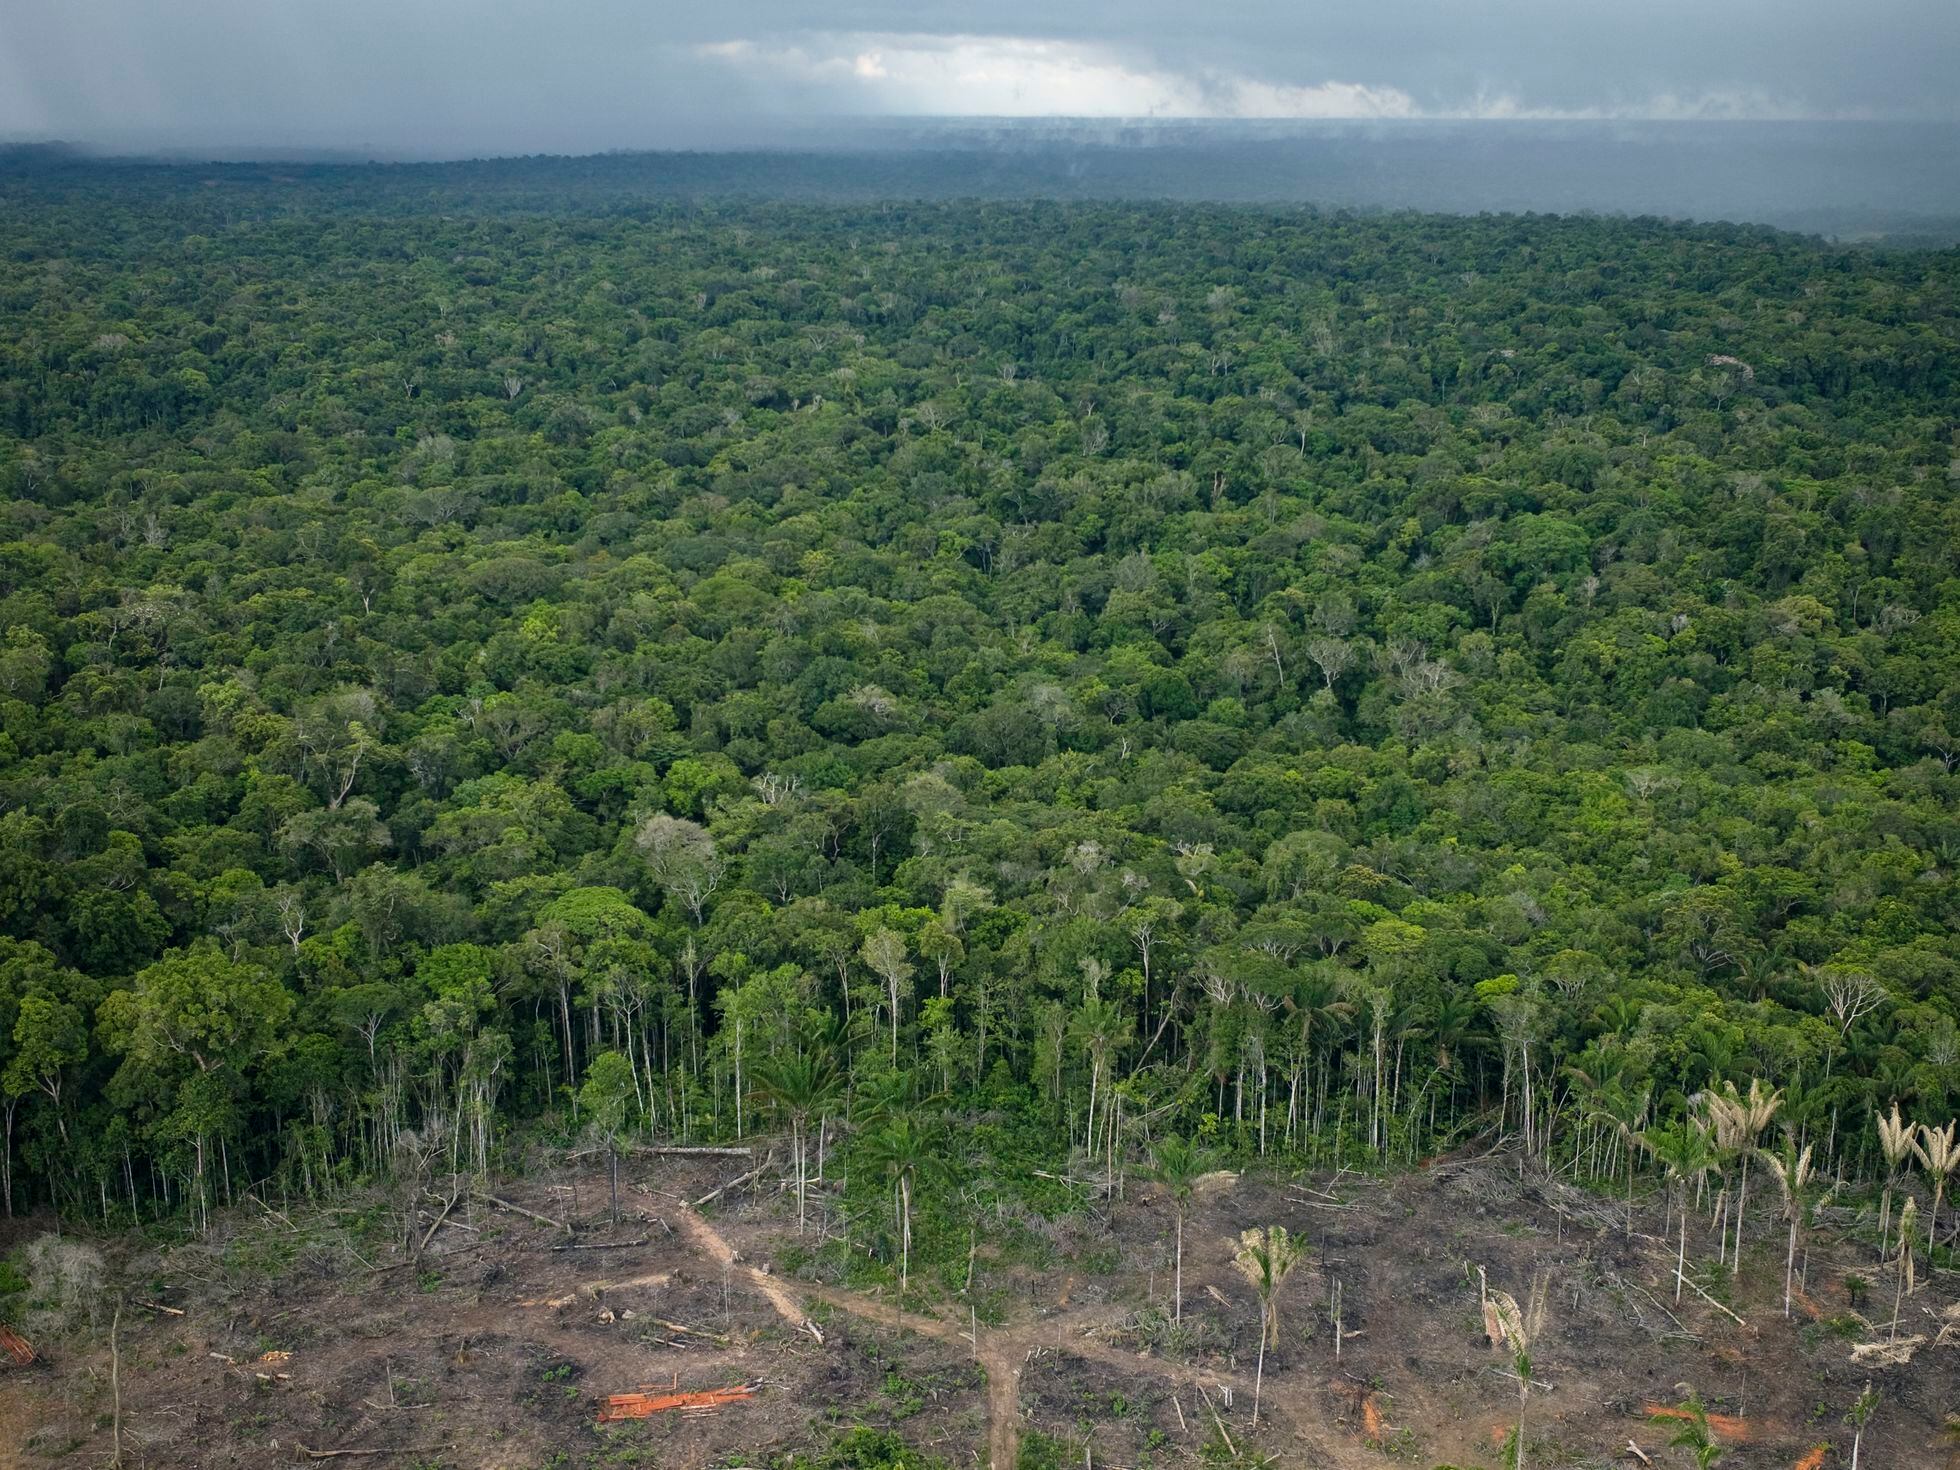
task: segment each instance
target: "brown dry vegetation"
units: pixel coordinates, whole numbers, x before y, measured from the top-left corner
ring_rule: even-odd
[[[1516,1295],[1548,1271],[1547,1316],[1533,1347],[1532,1464],[1630,1465],[1629,1437],[1663,1466],[1682,1462],[1648,1409],[1678,1403],[1685,1382],[1705,1395],[1727,1470],[1838,1464],[1850,1438],[1838,1418],[1870,1377],[1885,1397],[1864,1441],[1869,1465],[1943,1465],[1943,1415],[1960,1397],[1960,1349],[1927,1347],[1899,1367],[1853,1365],[1848,1275],[1876,1270],[1853,1246],[1820,1239],[1809,1263],[1810,1312],[1782,1319],[1780,1255],[1763,1243],[1728,1299],[1745,1326],[1690,1293],[1674,1308],[1668,1257],[1647,1217],[1624,1239],[1617,1208],[1495,1156],[1451,1161],[1393,1181],[1245,1179],[1200,1191],[1186,1224],[1186,1334],[1168,1329],[1170,1211],[1148,1185],[1065,1225],[1073,1259],[1055,1274],[996,1264],[1015,1306],[973,1345],[965,1303],[947,1298],[908,1309],[902,1332],[891,1300],[787,1279],[768,1262],[794,1234],[793,1210],[770,1182],[692,1216],[667,1193],[632,1195],[638,1209],[611,1233],[597,1178],[537,1180],[500,1191],[540,1213],[594,1222],[577,1243],[647,1241],[613,1250],[559,1250],[561,1232],[479,1202],[460,1202],[417,1265],[363,1257],[331,1218],[236,1217],[228,1240],[167,1250],[105,1242],[131,1300],[182,1307],[181,1318],[130,1305],[120,1328],[125,1463],[160,1468],[301,1462],[314,1450],[385,1450],[347,1464],[472,1467],[753,1465],[824,1442],[835,1424],[887,1425],[956,1466],[1008,1465],[1030,1430],[1089,1448],[1097,1467],[1187,1466],[1219,1431],[1289,1467],[1499,1466],[1519,1387],[1483,1332],[1475,1268]],[[107,1464],[113,1449],[106,1323],[40,1343],[46,1362],[0,1373],[0,1468]],[[1268,1354],[1260,1430],[1249,1425],[1259,1306],[1230,1261],[1240,1228],[1277,1222],[1308,1235],[1312,1254],[1283,1289],[1281,1346]],[[602,1427],[595,1408],[606,1395],[652,1386],[697,1391],[754,1382],[759,1394],[709,1413],[671,1412]],[[697,1194],[726,1177],[715,1160],[635,1161],[634,1177]],[[1953,1304],[1955,1276],[1925,1273],[1901,1331]],[[1338,1276],[1346,1337],[1337,1362],[1326,1304]]]

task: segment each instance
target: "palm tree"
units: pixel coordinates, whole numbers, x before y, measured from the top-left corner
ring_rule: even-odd
[[[1295,1111],[1300,1112],[1303,1125],[1306,1112],[1299,1104],[1300,1083],[1305,1072],[1309,1100],[1313,1094],[1313,1078],[1307,1071],[1315,1061],[1314,1034],[1317,1028],[1332,1026],[1352,1013],[1353,1007],[1343,996],[1338,981],[1323,967],[1315,966],[1299,970],[1286,1004],[1296,1024],[1292,1057],[1292,1094],[1289,1106],[1289,1137]]]
[[[1921,1124],[1912,1145],[1917,1160],[1933,1182],[1934,1192],[1929,1222],[1928,1239],[1929,1253],[1936,1240],[1938,1216],[1948,1178],[1960,1164],[1960,1146],[1956,1146],[1960,1120],[1950,1120],[1943,1130]]]
[[[1484,1324],[1495,1345],[1499,1339],[1510,1348],[1520,1392],[1519,1418],[1513,1441],[1512,1470],[1523,1470],[1526,1452],[1526,1416],[1530,1391],[1535,1382],[1529,1348],[1544,1325],[1549,1277],[1543,1274],[1534,1274],[1528,1307],[1522,1308],[1508,1293],[1489,1287],[1483,1269],[1478,1267]]]
[[[1527,1348],[1520,1342],[1514,1342],[1513,1347],[1514,1368],[1520,1385],[1520,1409],[1514,1444],[1513,1470],[1525,1470],[1526,1442],[1526,1413],[1529,1395],[1533,1382],[1532,1371],[1533,1365]]]
[[[870,1131],[892,1116],[934,1106],[945,1099],[945,1093],[919,1094],[917,1074],[908,1070],[856,1074],[847,1103],[848,1118],[854,1128]]]
[[[1129,1039],[1131,1022],[1123,1008],[1115,1002],[1091,995],[1074,1015],[1069,1026],[1070,1036],[1089,1059],[1091,1072],[1088,1115],[1085,1127],[1086,1147],[1092,1156],[1101,1151],[1102,1134],[1109,1129],[1113,1115],[1113,1103],[1109,1095],[1113,1060]]]
[[[1732,1083],[1726,1084],[1737,1145],[1741,1151],[1741,1172],[1737,1206],[1736,1229],[1732,1275],[1738,1278],[1746,1207],[1749,1159],[1755,1148],[1755,1140],[1773,1119],[1784,1099],[1780,1089],[1766,1087],[1759,1078],[1752,1077],[1746,1096],[1740,1096]]]
[[[1793,1144],[1786,1144],[1784,1154],[1778,1155],[1763,1151],[1762,1156],[1781,1192],[1788,1229],[1784,1307],[1786,1319],[1791,1316],[1795,1259],[1799,1232],[1808,1210],[1808,1192],[1816,1177],[1811,1165],[1812,1147],[1807,1144],[1798,1155]]]
[[[1903,1119],[1898,1102],[1894,1099],[1889,1117],[1881,1116],[1875,1119],[1881,1151],[1888,1167],[1882,1197],[1880,1230],[1881,1258],[1885,1255],[1890,1226],[1892,1198],[1901,1181],[1901,1175],[1914,1156],[1915,1127]]]
[[[1390,983],[1366,988],[1364,994],[1372,1030],[1373,1079],[1370,1142],[1378,1154],[1384,1151],[1386,1142],[1383,1115],[1383,1095],[1385,1060],[1385,1034],[1387,1023],[1393,1009],[1394,986]]]
[[[1627,1158],[1626,1178],[1627,1184],[1624,1235],[1630,1240],[1632,1219],[1636,1159],[1652,1090],[1644,1086],[1636,1094],[1615,1078],[1600,1085],[1587,1100],[1588,1110],[1595,1121],[1603,1122],[1617,1135],[1625,1149]],[[1585,1074],[1574,1069],[1574,1077],[1585,1078]]]
[[[908,1284],[912,1210],[915,1188],[921,1178],[946,1172],[943,1157],[932,1145],[929,1131],[908,1112],[888,1116],[883,1125],[864,1139],[863,1147],[871,1165],[891,1183],[894,1191],[895,1221],[899,1230],[901,1261],[898,1306],[902,1323],[904,1295]]]
[[[1898,1243],[1898,1262],[1895,1292],[1895,1307],[1890,1330],[1889,1341],[1897,1341],[1903,1298],[1914,1290],[1914,1241],[1917,1211],[1916,1201],[1909,1196],[1901,1210]]]
[[[1685,1238],[1688,1207],[1688,1188],[1714,1167],[1714,1155],[1708,1132],[1698,1121],[1690,1119],[1683,1122],[1646,1129],[1640,1136],[1641,1143],[1665,1168],[1675,1208],[1680,1215],[1677,1269],[1676,1305],[1680,1303],[1685,1276]]]
[[[1873,1390],[1869,1380],[1860,1395],[1844,1417],[1854,1427],[1854,1440],[1850,1470],[1857,1470],[1861,1449],[1862,1436],[1869,1420],[1878,1406],[1881,1396]]]
[[[1724,1178],[1722,1201],[1725,1207],[1727,1198],[1726,1165],[1732,1158],[1740,1162],[1740,1183],[1737,1197],[1733,1273],[1739,1276],[1741,1247],[1745,1217],[1749,1159],[1761,1130],[1766,1127],[1783,1101],[1781,1091],[1764,1087],[1760,1079],[1752,1078],[1745,1097],[1730,1080],[1722,1079],[1713,1088],[1698,1095],[1691,1101],[1701,1109],[1715,1143],[1718,1167]],[[1722,1249],[1727,1250],[1726,1227]]]
[[[826,1053],[813,1052],[770,1059],[751,1069],[756,1090],[782,1108],[789,1115],[797,1174],[798,1233],[806,1229],[807,1133],[811,1119],[827,1112],[842,1092],[836,1065]]]
[[[1476,1029],[1480,1011],[1475,1000],[1468,995],[1451,992],[1438,998],[1430,1017],[1436,1072],[1447,1080],[1447,1098],[1453,1123],[1455,1095],[1465,1075],[1464,1061],[1467,1052],[1482,1041]]]
[[[1269,1345],[1277,1346],[1278,1337],[1277,1294],[1286,1277],[1304,1256],[1304,1243],[1281,1226],[1243,1231],[1234,1263],[1251,1284],[1259,1297],[1261,1308],[1261,1337],[1255,1381],[1253,1425],[1257,1427],[1263,1378],[1263,1361]]]
[[[1185,1217],[1196,1179],[1209,1170],[1211,1160],[1208,1154],[1181,1137],[1170,1136],[1159,1141],[1154,1150],[1148,1177],[1165,1187],[1173,1206],[1175,1222],[1175,1252],[1174,1321],[1182,1323],[1182,1254]]]

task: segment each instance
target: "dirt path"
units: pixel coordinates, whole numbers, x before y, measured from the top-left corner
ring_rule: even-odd
[[[1232,1373],[1183,1364],[1119,1348],[1089,1334],[1110,1325],[1106,1308],[1083,1307],[1051,1316],[980,1333],[977,1343],[964,1328],[919,1310],[906,1313],[903,1328],[934,1339],[971,1348],[986,1375],[988,1404],[988,1464],[991,1470],[1013,1470],[1017,1460],[1021,1424],[1020,1387],[1024,1367],[1035,1349],[1046,1349],[1158,1375],[1195,1389],[1201,1384],[1228,1386],[1235,1394],[1251,1395],[1253,1386]],[[740,1261],[739,1254],[706,1218],[689,1209],[680,1217],[689,1235],[707,1255],[727,1267],[743,1272],[786,1321],[804,1331],[808,1320],[789,1289],[880,1325],[900,1326],[896,1305],[852,1290],[797,1280],[788,1283]],[[1267,1405],[1267,1418],[1279,1417]]]
[[[690,1208],[682,1210],[679,1217],[683,1227],[700,1249],[725,1269],[745,1274],[753,1286],[763,1295],[782,1318],[799,1331],[808,1331],[809,1323],[807,1315],[778,1279],[756,1267],[741,1262],[739,1254],[717,1230],[698,1212]]]
[[[1019,1423],[1018,1395],[1021,1367],[1030,1344],[1022,1345],[1019,1334],[985,1334],[974,1355],[985,1371],[988,1386],[989,1464],[992,1470],[1012,1470],[1018,1453]],[[690,1209],[681,1213],[682,1226],[704,1254],[726,1267],[743,1273],[783,1319],[799,1330],[807,1330],[808,1317],[781,1280],[741,1261],[739,1254],[705,1217]],[[819,1300],[865,1320],[897,1327],[900,1323],[896,1306],[861,1293],[797,1280],[793,1288],[806,1297]],[[956,1326],[924,1312],[913,1312],[902,1319],[904,1328],[941,1341],[973,1347],[968,1334]]]

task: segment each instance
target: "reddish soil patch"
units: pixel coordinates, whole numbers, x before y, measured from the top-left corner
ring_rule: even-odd
[[[1371,1441],[1379,1442],[1383,1432],[1383,1419],[1374,1393],[1368,1393],[1363,1397],[1362,1406],[1363,1435]]]
[[[1741,1417],[1708,1412],[1706,1419],[1710,1430],[1719,1438],[1735,1443],[1750,1443],[1759,1437],[1757,1427]],[[1694,1417],[1688,1409],[1648,1403],[1643,1409],[1648,1418],[1687,1421]]]

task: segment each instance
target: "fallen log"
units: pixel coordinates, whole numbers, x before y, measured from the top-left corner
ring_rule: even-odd
[[[245,1197],[258,1206],[270,1217],[276,1219],[290,1230],[297,1232],[298,1228],[287,1215],[273,1209],[251,1191],[247,1191]]]
[[[1664,1262],[1669,1273],[1706,1302],[1725,1314],[1739,1326],[1747,1327],[1746,1321],[1734,1311],[1711,1295],[1691,1279],[1687,1278],[1678,1268],[1678,1261]]]
[[[400,1261],[367,1268],[366,1274],[381,1274],[408,1267],[442,1260],[476,1250],[488,1242],[478,1240],[444,1251],[418,1259],[413,1257]]]
[[[655,1324],[669,1331],[684,1335],[698,1337],[717,1342],[725,1342],[726,1338],[722,1335],[662,1318],[651,1318]]]
[[[569,1234],[573,1233],[571,1225],[567,1222],[558,1220],[482,1191],[477,1190],[476,1197],[491,1205],[533,1220]]]
[[[431,1240],[444,1223],[462,1195],[460,1190],[452,1194],[444,1204],[441,1212],[435,1218],[417,1246],[415,1254],[419,1258]]]
[[[717,1411],[726,1405],[752,1397],[760,1385],[748,1384],[732,1388],[651,1394],[641,1392],[610,1395],[599,1408],[597,1423],[607,1423],[649,1417],[657,1413],[673,1411]]]
[[[549,1248],[555,1252],[580,1251],[599,1251],[639,1247],[649,1244],[649,1238],[643,1237],[636,1240],[613,1242],[575,1243],[554,1245]]]
[[[300,1442],[299,1447],[309,1460],[315,1461],[351,1457],[358,1457],[391,1454],[397,1451],[384,1448],[314,1450]]]
[[[1202,1384],[1197,1385],[1201,1396],[1214,1421],[1216,1427],[1229,1452],[1236,1458],[1238,1452],[1216,1408]]]
[[[401,1446],[382,1448],[313,1449],[296,1440],[297,1449],[310,1461],[319,1461],[351,1457],[363,1457],[417,1453],[441,1452],[455,1448],[454,1444],[447,1444],[428,1446]]]
[[[730,1190],[753,1180],[763,1172],[763,1168],[759,1167],[726,1182],[693,1202],[695,1208],[700,1208],[714,1201]]]
[[[587,1282],[568,1294],[556,1297],[523,1299],[517,1302],[518,1306],[557,1309],[572,1305],[581,1300],[597,1300],[606,1292],[631,1288],[665,1285],[671,1278],[671,1273],[658,1272],[640,1276],[611,1281]]]
[[[751,1146],[697,1146],[622,1144],[618,1149],[619,1156],[698,1157],[751,1157],[753,1153]],[[568,1160],[578,1160],[605,1153],[603,1147],[588,1147],[566,1152],[563,1157]]]
[[[751,1157],[754,1151],[748,1146],[668,1146],[641,1145],[632,1149],[633,1153],[671,1157]]]

